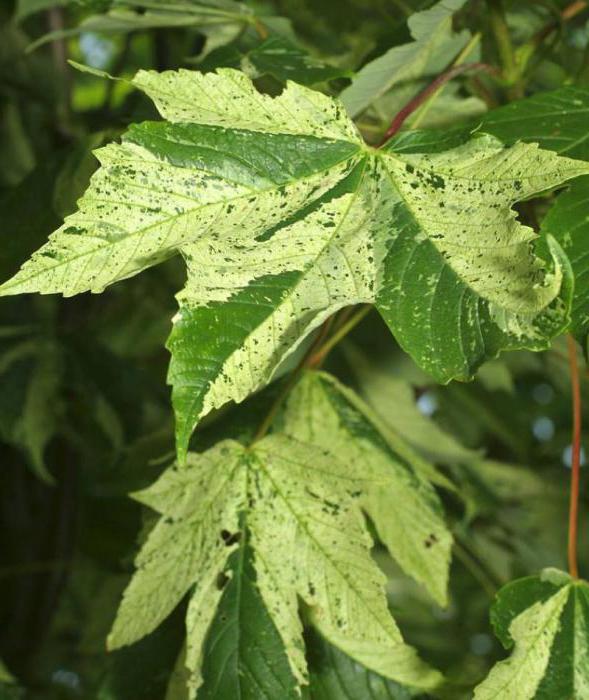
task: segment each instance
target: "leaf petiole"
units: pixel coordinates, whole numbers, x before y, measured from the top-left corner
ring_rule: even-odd
[[[577,546],[578,530],[579,479],[580,475],[581,431],[581,397],[576,345],[573,335],[567,335],[571,381],[573,418],[572,454],[569,517],[568,548],[568,560],[569,572],[572,577],[578,578]]]

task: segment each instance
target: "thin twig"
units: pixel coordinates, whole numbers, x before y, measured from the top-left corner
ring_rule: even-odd
[[[54,41],[51,46],[53,61],[56,71],[60,74],[64,88],[63,101],[63,117],[66,124],[69,124],[71,113],[71,74],[68,63],[68,54],[67,45],[65,39],[61,38]],[[61,32],[64,28],[64,10],[60,7],[50,7],[47,12],[48,24],[50,32]]]
[[[569,520],[568,543],[568,563],[570,575],[574,578],[578,578],[577,546],[578,530],[579,483],[580,475],[581,429],[581,398],[576,343],[572,335],[567,335],[571,383],[573,419],[571,479],[570,490]]]
[[[333,321],[333,316],[323,323],[315,339],[312,344],[291,374],[288,380],[279,394],[271,406],[269,411],[255,433],[252,440],[252,444],[264,437],[270,428],[274,419],[287,396],[297,383],[303,370],[307,365],[308,360],[314,353],[328,333]]]
[[[423,104],[411,124],[411,128],[417,129],[437,99],[446,85],[440,85]],[[468,57],[481,40],[482,36],[480,32],[476,32],[471,38],[448,67],[447,69],[463,64]]]
[[[318,367],[324,362],[327,356],[335,346],[359,324],[372,309],[371,305],[366,304],[362,307],[344,323],[340,327],[314,354],[309,357],[307,364],[308,367]]]
[[[373,308],[368,304],[363,306],[344,323],[339,326],[332,336],[323,342],[332,326],[335,316],[331,316],[321,327],[318,335],[313,343],[292,373],[280,393],[272,404],[268,413],[260,425],[252,440],[252,444],[264,437],[270,428],[284,401],[298,381],[303,371],[308,368],[317,368],[326,358],[329,353],[368,313]],[[343,309],[342,314],[349,314],[348,309]]]

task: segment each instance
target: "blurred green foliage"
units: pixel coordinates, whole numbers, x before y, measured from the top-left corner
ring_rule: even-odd
[[[170,682],[182,646],[183,610],[177,610],[156,632],[131,648],[106,654],[105,639],[127,580],[146,517],[126,493],[149,485],[173,458],[173,418],[165,380],[168,356],[164,348],[184,274],[178,260],[174,260],[117,285],[98,298],[88,294],[75,299],[30,296],[0,300],[0,654],[0,697],[39,700],[171,700],[182,697]],[[140,68],[214,67],[248,63],[263,90],[277,92],[288,75],[337,95],[363,65],[391,48],[411,41],[406,17],[431,5],[424,0],[312,0],[217,3],[236,11],[230,22],[207,24],[199,14],[199,2],[152,3],[91,1],[21,0],[1,4],[0,26],[0,282],[8,278],[75,206],[97,164],[90,152],[107,139],[116,138],[130,122],[155,117],[152,106],[124,83],[104,81],[69,68],[67,57],[126,78]],[[434,606],[379,548],[374,554],[387,574],[390,603],[408,641],[450,678],[449,698],[465,698],[503,654],[489,627],[489,605],[496,590],[508,581],[551,565],[566,569],[566,516],[570,455],[571,398],[564,343],[542,354],[515,352],[485,365],[473,383],[438,387],[406,357],[378,317],[370,315],[329,358],[328,369],[363,393],[377,411],[440,468],[454,488],[440,488],[456,541],[448,610]],[[523,76],[527,95],[589,80],[587,12],[562,23],[559,13],[566,3],[511,3],[507,17],[515,43],[521,46],[552,21],[556,26],[530,61]],[[309,631],[312,700],[406,698],[405,691],[359,668]],[[447,87],[420,126],[457,126],[510,99],[502,83],[487,76],[466,77]],[[231,406],[205,419],[194,440],[200,449],[222,436],[248,434],[276,390],[272,385],[240,406]],[[455,26],[481,38],[475,56],[495,65],[499,59],[485,19],[485,2],[471,0],[456,17]],[[393,89],[358,116],[358,124],[367,141],[376,142],[403,100]],[[264,53],[269,39],[289,48],[289,65],[273,64]],[[589,567],[586,506],[581,508],[580,567]],[[433,77],[423,71],[403,85],[403,99],[410,98]],[[520,215],[533,226],[545,208],[541,203],[534,214],[524,207]],[[52,31],[55,38],[30,52],[26,48]],[[584,369],[581,386],[586,393],[589,377]]]

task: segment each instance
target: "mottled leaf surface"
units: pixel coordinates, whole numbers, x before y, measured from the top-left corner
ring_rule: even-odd
[[[169,375],[177,419],[177,443],[182,460],[193,428],[203,415],[229,401],[240,401],[270,381],[278,367],[316,327],[341,307],[362,302],[374,303],[403,348],[436,380],[467,379],[484,360],[507,348],[542,348],[564,327],[570,298],[567,262],[552,244],[553,260],[548,264],[534,254],[534,231],[518,223],[512,204],[588,171],[589,165],[520,143],[509,148],[487,135],[447,151],[402,153],[366,147],[339,102],[291,82],[277,99],[258,93],[245,75],[230,69],[220,69],[218,74],[139,72],[133,83],[152,98],[166,121],[133,125],[121,142],[97,151],[101,165],[78,209],[15,276],[0,288],[2,294],[33,292],[74,294],[89,290],[95,292],[181,251],[189,272],[169,342],[172,358]]]
[[[447,602],[447,588],[452,538],[444,522],[441,505],[427,477],[434,468],[426,464],[397,436],[389,432],[381,421],[360,398],[327,373],[307,372],[289,397],[284,417],[284,430],[299,440],[317,445],[331,452],[337,459],[348,463],[350,470],[354,470],[366,481],[361,498],[361,506],[373,522],[379,537],[404,570],[418,580],[441,605]]]
[[[540,576],[524,578],[506,585],[499,593],[492,609],[491,619],[498,637],[506,648],[514,648],[511,656],[494,667],[487,678],[475,690],[475,700],[551,700],[555,698],[589,698],[589,587],[586,582],[571,579],[566,573],[547,568]]]
[[[246,530],[253,553],[257,589],[282,642],[291,671],[299,684],[308,682],[301,623],[298,613],[299,599],[307,605],[315,625],[328,640],[371,669],[406,685],[429,689],[439,683],[440,675],[427,667],[404,641],[387,607],[384,589],[385,578],[370,556],[371,542],[358,504],[365,481],[350,466],[317,447],[280,435],[268,437],[249,449],[229,440],[221,443],[202,455],[190,454],[186,467],[168,469],[152,487],[134,495],[162,515],[136,559],[137,570],[125,593],[109,640],[112,648],[132,643],[152,631],[192,589],[187,612],[187,643],[185,663],[191,674],[189,683],[193,689],[201,685],[201,665],[208,630],[232,576],[239,576],[229,558],[241,547]],[[217,644],[220,655],[227,649]],[[226,634],[231,633],[231,625],[225,625]]]

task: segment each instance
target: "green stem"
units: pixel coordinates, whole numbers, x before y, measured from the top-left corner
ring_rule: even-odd
[[[508,25],[506,20],[503,0],[487,0],[489,11],[490,26],[494,36],[504,77],[506,81],[510,82],[515,80],[517,73],[517,66],[515,58],[515,53]]]

